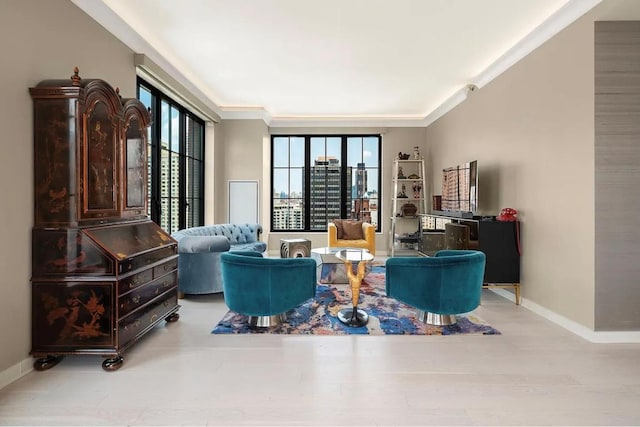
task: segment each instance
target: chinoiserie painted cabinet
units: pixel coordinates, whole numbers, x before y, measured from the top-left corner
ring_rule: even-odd
[[[43,370],[55,366],[64,355],[90,354],[106,357],[101,367],[110,371],[122,367],[124,351],[159,323],[178,320],[177,243],[147,216],[147,133],[151,115],[137,99],[124,99],[105,81],[98,79],[81,79],[77,67],[71,79],[47,80],[30,89],[34,107],[34,224],[32,232],[32,354],[35,358],[34,369]]]

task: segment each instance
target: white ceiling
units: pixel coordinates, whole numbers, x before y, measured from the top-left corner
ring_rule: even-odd
[[[185,83],[222,118],[264,118],[266,122],[326,121],[364,121],[414,123],[429,122],[465,98],[469,84],[480,88],[511,65],[597,4],[600,0],[201,0],[72,0],[81,8],[135,51],[146,55],[179,81]]]

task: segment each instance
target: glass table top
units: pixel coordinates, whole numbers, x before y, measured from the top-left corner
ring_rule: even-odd
[[[366,261],[370,261],[374,259],[374,257],[369,251],[365,249],[355,248],[346,248],[338,250],[335,254],[335,257],[343,261],[350,261],[355,262]]]

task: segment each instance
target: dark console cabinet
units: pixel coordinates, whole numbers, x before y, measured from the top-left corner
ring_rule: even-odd
[[[122,353],[160,322],[178,320],[177,275],[177,242],[147,217],[147,133],[151,116],[137,99],[124,99],[105,81],[98,79],[81,79],[76,68],[74,76],[64,80],[47,80],[30,89],[34,105],[34,224],[32,232],[32,355],[37,358],[33,365],[37,371],[53,367],[65,355],[89,354],[107,357],[102,366],[106,370],[117,370],[123,363]]]
[[[478,249],[486,254],[486,264],[484,280],[485,283],[520,283],[520,262],[519,235],[520,223],[516,222],[484,221],[478,221]]]
[[[486,263],[484,281],[484,288],[501,287],[510,287],[515,289],[515,300],[518,305],[520,301],[520,259],[521,255],[520,240],[521,222],[505,222],[493,220],[484,220],[477,218],[472,219],[426,214],[421,220],[422,230],[422,246],[420,250],[423,255],[431,255],[441,249],[446,249],[448,244],[445,235],[446,224],[451,222],[469,227],[467,248],[483,251],[486,256]]]

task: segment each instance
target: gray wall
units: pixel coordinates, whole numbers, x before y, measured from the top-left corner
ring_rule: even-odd
[[[265,206],[268,206],[268,199],[265,199],[265,191],[269,184],[268,177],[265,181],[265,169],[267,169],[267,178],[270,159],[264,150],[269,140],[268,128],[263,120],[224,120],[216,126],[215,145],[216,149],[215,172],[217,179],[215,184],[216,206],[214,218],[215,223],[228,223],[228,180],[249,180],[258,181],[259,187],[259,206],[261,214],[260,223],[265,225]]]
[[[595,330],[635,330],[640,329],[640,21],[627,22],[596,22],[595,29],[595,184],[596,189],[595,206]]]
[[[30,369],[30,366],[21,366],[21,361],[29,361],[31,329],[31,294],[30,285],[31,263],[31,228],[33,224],[33,124],[32,103],[28,89],[44,79],[71,77],[74,66],[79,66],[81,78],[102,78],[119,89],[124,97],[135,97],[136,78],[132,51],[111,35],[68,0],[0,0],[0,51],[3,57],[0,72],[0,92],[2,96],[2,113],[0,117],[0,151],[0,193],[2,197],[2,207],[0,215],[0,234],[3,240],[0,253],[0,387],[3,382],[3,376],[12,377],[17,371]]]
[[[521,277],[523,304],[535,304],[589,329],[593,328],[594,265],[593,206],[594,195],[593,76],[593,18],[586,17],[579,20],[548,41],[487,85],[472,92],[466,101],[427,128],[427,139],[434,172],[474,159],[478,159],[479,193],[479,207],[482,214],[497,214],[502,207],[510,207],[519,210],[522,227]],[[434,191],[441,188],[441,173],[433,175]]]
[[[606,0],[524,58],[489,84],[473,92],[468,99],[427,129],[427,139],[434,170],[478,158],[480,183],[480,208],[483,213],[494,213],[506,206],[519,209],[522,222],[522,293],[527,305],[540,312],[550,313],[565,324],[576,323],[594,331],[640,331],[639,238],[638,215],[640,204],[640,117],[638,59],[639,33],[617,33],[624,41],[613,42],[611,34],[598,34],[598,57],[596,53],[596,22],[620,19],[640,19],[640,1]],[[602,83],[619,92],[615,97],[601,94]],[[595,76],[594,68],[602,69],[605,60],[611,74]],[[602,114],[605,110],[609,116],[609,125],[603,127]],[[434,175],[434,189],[440,188],[439,176]],[[623,196],[625,187],[633,191]]]

